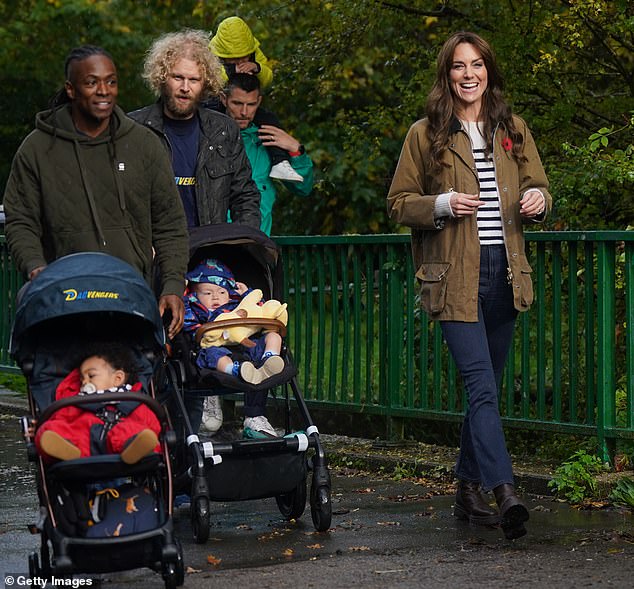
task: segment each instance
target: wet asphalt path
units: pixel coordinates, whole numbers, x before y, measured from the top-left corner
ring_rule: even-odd
[[[634,529],[631,511],[579,511],[547,498],[530,497],[531,517],[528,536],[512,543],[504,540],[499,530],[479,529],[457,522],[451,515],[452,497],[435,495],[433,490],[411,483],[333,472],[333,523],[329,532],[315,533],[308,509],[298,522],[284,522],[273,499],[235,503],[213,503],[211,537],[205,545],[196,545],[191,538],[188,508],[178,508],[175,519],[176,530],[183,544],[187,571],[185,585],[186,589],[235,586],[241,589],[291,587],[329,588],[484,587],[492,584],[515,587],[634,587]],[[0,558],[2,574],[27,572],[27,553],[38,548],[39,537],[30,535],[25,526],[36,518],[37,503],[32,474],[19,438],[16,418],[4,416],[0,419]],[[100,576],[101,585],[114,589],[132,587],[139,589],[163,586],[160,575],[144,569]]]

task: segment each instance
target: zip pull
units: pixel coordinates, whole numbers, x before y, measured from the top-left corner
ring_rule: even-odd
[[[511,266],[507,267],[507,282],[510,286],[512,284],[513,278],[513,273],[510,267]]]

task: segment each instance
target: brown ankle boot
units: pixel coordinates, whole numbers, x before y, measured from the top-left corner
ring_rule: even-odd
[[[459,481],[454,506],[454,516],[462,520],[468,521],[475,525],[496,525],[501,521],[497,510],[489,505],[481,494],[479,483],[464,481]]]
[[[529,513],[527,508],[516,494],[513,484],[502,484],[493,489],[500,512],[500,523],[506,539],[515,539],[524,536],[527,532],[524,524],[529,518]]]

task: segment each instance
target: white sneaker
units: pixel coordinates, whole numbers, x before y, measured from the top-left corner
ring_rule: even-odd
[[[294,170],[288,160],[284,160],[279,163],[273,166],[269,174],[269,177],[282,180],[297,182],[303,182],[304,178]]]
[[[244,429],[249,428],[254,431],[262,433],[267,434],[273,437],[278,437],[278,434],[265,416],[258,416],[254,417],[245,417],[243,425]]]
[[[223,416],[220,397],[216,395],[217,396],[210,396],[206,397],[203,406],[202,422],[200,427],[200,431],[211,433],[214,433],[218,431],[222,425],[223,421]]]

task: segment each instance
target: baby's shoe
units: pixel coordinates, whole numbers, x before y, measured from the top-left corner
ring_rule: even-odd
[[[274,375],[278,374],[282,372],[284,368],[284,360],[278,355],[270,355],[265,358],[263,363],[259,370],[262,375],[262,381]]]
[[[303,182],[304,178],[294,170],[288,160],[283,160],[277,164],[272,167],[268,177],[283,180],[297,182]]]
[[[41,450],[48,456],[61,460],[71,460],[80,458],[81,452],[79,448],[64,438],[56,432],[49,430],[43,433],[39,442]]]
[[[240,377],[246,382],[253,384],[258,384],[261,382],[262,378],[259,371],[252,362],[246,361],[241,363],[240,368]]]
[[[259,384],[263,381],[274,375],[279,374],[284,368],[284,361],[280,356],[276,355],[266,357],[261,367],[256,368],[253,363],[247,361],[242,363],[240,369],[240,375],[244,381],[255,385]]]
[[[134,464],[149,454],[152,453],[158,443],[158,438],[154,431],[148,429],[144,429],[134,436],[128,444],[120,454],[122,461],[127,464]]]
[[[203,409],[202,422],[200,428],[200,432],[215,433],[221,428],[223,422],[223,414],[221,404],[221,400],[219,396],[215,395],[206,397],[204,402]]]

